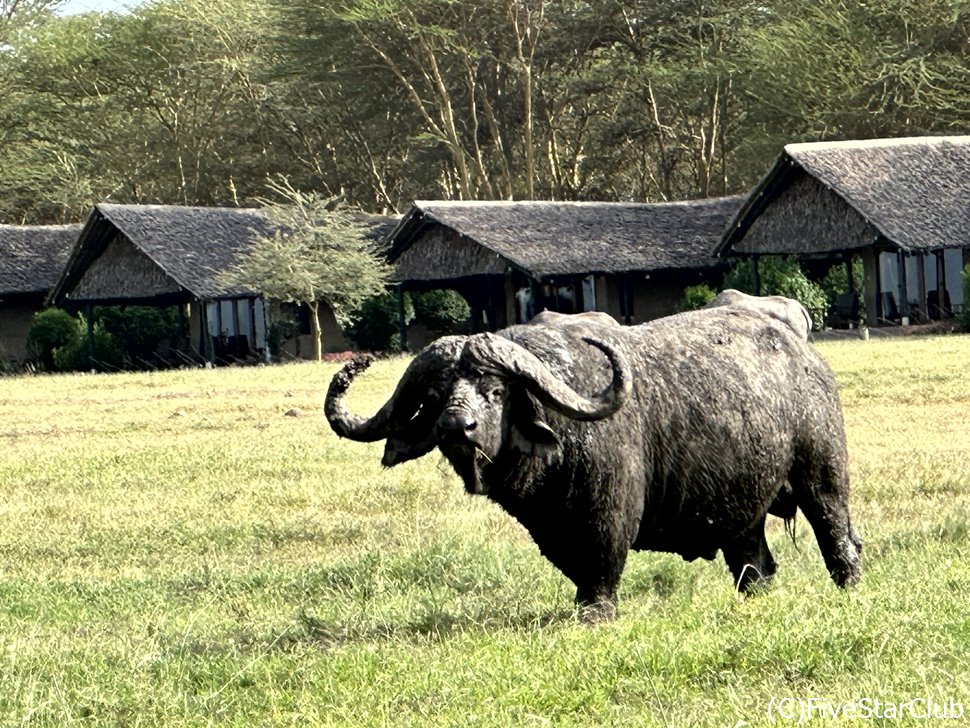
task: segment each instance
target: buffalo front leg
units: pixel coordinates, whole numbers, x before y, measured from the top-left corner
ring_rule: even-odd
[[[831,577],[840,588],[856,584],[861,579],[861,559],[862,541],[852,527],[849,515],[848,500],[849,485],[847,467],[844,453],[838,452],[811,458],[790,476],[794,481],[799,506],[814,531],[819,548]],[[821,463],[813,467],[812,463]]]
[[[815,498],[800,504],[801,509],[812,527],[820,550],[831,577],[838,586],[843,588],[857,583],[861,577],[861,540],[851,525],[846,501],[836,494],[826,493],[817,494]]]
[[[764,530],[766,517],[762,517],[754,527],[722,549],[725,560],[732,574],[738,591],[747,594],[757,587],[767,585],[776,571],[776,564],[767,544]]]
[[[580,618],[586,622],[594,622],[612,619],[618,615],[618,587],[628,553],[628,546],[614,542],[591,548],[588,553],[592,556],[571,578],[577,586],[576,601]]]
[[[587,587],[581,586],[577,588],[576,599],[580,619],[585,622],[590,623],[614,619],[618,613],[618,600],[615,586],[611,588],[605,587]]]

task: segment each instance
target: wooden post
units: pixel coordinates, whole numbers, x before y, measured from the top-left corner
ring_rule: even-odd
[[[208,318],[208,301],[203,299],[198,302],[200,313],[200,352],[204,360],[211,363],[213,360],[213,353],[211,339],[208,328],[209,321]]]
[[[925,253],[920,252],[916,255],[918,278],[918,293],[920,318],[923,323],[929,321],[929,315],[927,303],[927,293],[925,275]]]
[[[87,303],[85,307],[85,311],[89,352],[88,353],[88,369],[92,371],[95,369],[94,349],[95,343],[93,316],[93,304]]]
[[[905,259],[903,251],[897,251],[897,267],[899,280],[897,288],[899,297],[898,309],[901,324],[907,325],[910,323],[909,316],[909,309],[907,285]]]
[[[862,251],[862,256],[864,272],[864,297],[866,312],[866,320],[868,325],[876,325],[878,321],[879,307],[878,255],[873,247],[869,246]]]
[[[398,323],[400,342],[400,352],[408,352],[406,313],[403,283],[396,285],[395,290],[398,308]]]

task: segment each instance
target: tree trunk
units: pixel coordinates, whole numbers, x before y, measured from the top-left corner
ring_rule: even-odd
[[[310,309],[311,334],[313,341],[314,358],[317,362],[322,360],[323,348],[322,332],[320,324],[319,311],[319,301],[313,301],[308,304]]]

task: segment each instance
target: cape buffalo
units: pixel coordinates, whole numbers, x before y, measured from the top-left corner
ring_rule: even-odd
[[[859,581],[861,542],[849,522],[846,444],[837,387],[830,369],[814,349],[784,324],[761,311],[728,305],[684,313],[629,328],[586,316],[551,316],[496,332],[440,338],[417,354],[386,404],[369,419],[349,414],[343,403],[344,393],[368,361],[352,361],[333,377],[325,402],[325,413],[336,434],[358,441],[387,440],[382,463],[389,467],[439,448],[470,492],[490,497],[525,526],[543,554],[577,586],[576,600],[587,619],[615,614],[616,590],[630,549],[674,552],[686,559],[713,559],[720,549],[741,592],[770,579],[776,568],[763,532],[768,513],[790,520],[800,508],[811,525],[830,575],[840,587]]]
[[[781,296],[755,296],[733,289],[726,289],[716,295],[706,307],[729,306],[737,306],[761,311],[770,316],[786,324],[802,339],[808,340],[813,327],[813,320],[805,306],[796,300]]]

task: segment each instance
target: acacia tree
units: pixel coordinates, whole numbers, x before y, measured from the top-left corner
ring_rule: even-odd
[[[346,321],[349,314],[367,299],[383,292],[390,268],[376,253],[369,223],[363,214],[340,205],[338,197],[328,197],[296,190],[286,179],[272,182],[270,187],[283,201],[266,203],[262,210],[276,229],[272,234],[258,238],[239,265],[222,277],[225,284],[249,288],[275,300],[308,305],[310,313],[315,359],[322,359],[323,344],[319,313],[321,302],[329,305],[339,321]]]

